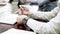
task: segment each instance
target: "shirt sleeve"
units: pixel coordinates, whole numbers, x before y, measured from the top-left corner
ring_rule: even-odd
[[[49,20],[56,16],[59,11],[59,8],[57,6],[56,8],[49,12],[45,12],[37,11],[28,11],[31,13],[29,14],[30,16],[31,17],[35,19],[38,19]]]
[[[45,22],[41,22],[31,19],[28,20],[27,24],[30,28],[34,30],[34,32],[41,34],[59,34],[60,30],[60,13],[58,13],[56,17],[52,19],[48,22],[46,24]]]

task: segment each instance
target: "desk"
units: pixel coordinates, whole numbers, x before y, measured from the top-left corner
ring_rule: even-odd
[[[0,24],[0,33],[4,32],[9,29],[13,28],[17,29],[26,30],[24,28],[26,27],[14,25],[6,24]],[[20,27],[21,27],[21,28],[20,29]]]
[[[34,32],[22,30],[20,30],[12,28],[13,29],[10,29],[0,34],[37,34]]]
[[[9,29],[15,27],[13,25],[1,24],[0,25],[0,33],[1,33]]]

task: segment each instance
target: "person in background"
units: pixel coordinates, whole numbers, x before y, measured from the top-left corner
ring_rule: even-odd
[[[48,19],[50,21],[46,23],[44,22],[40,22],[28,17],[26,20],[26,16],[25,18],[21,18],[21,17],[25,17],[23,16],[21,16],[20,19],[18,22],[21,20],[20,24],[22,24],[22,23],[26,25],[32,29],[33,30],[35,30],[33,31],[39,34],[59,34],[60,32],[60,0],[58,0],[57,5],[57,7],[50,12],[33,12],[35,13],[31,12],[33,13],[28,13],[27,9],[26,11],[25,9],[27,8],[23,8],[23,12],[24,10],[26,14],[23,15],[26,15],[27,13],[33,15],[38,18],[44,19]],[[22,9],[22,8],[21,7],[21,9]],[[40,16],[39,17],[39,15],[40,15]],[[24,21],[26,22],[23,22]]]

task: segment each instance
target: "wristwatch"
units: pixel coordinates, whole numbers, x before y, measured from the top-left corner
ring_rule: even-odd
[[[29,18],[27,17],[28,18],[24,18],[22,22],[24,26],[25,24],[26,26],[26,24]]]

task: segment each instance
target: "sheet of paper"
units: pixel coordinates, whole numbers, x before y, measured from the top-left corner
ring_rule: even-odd
[[[10,29],[7,31],[0,34],[36,34],[36,33],[28,31],[22,30],[20,30],[12,28],[13,29]]]
[[[18,15],[16,14],[8,14],[10,15],[5,15],[1,17],[0,18],[0,23],[10,24],[14,24],[17,20]]]

